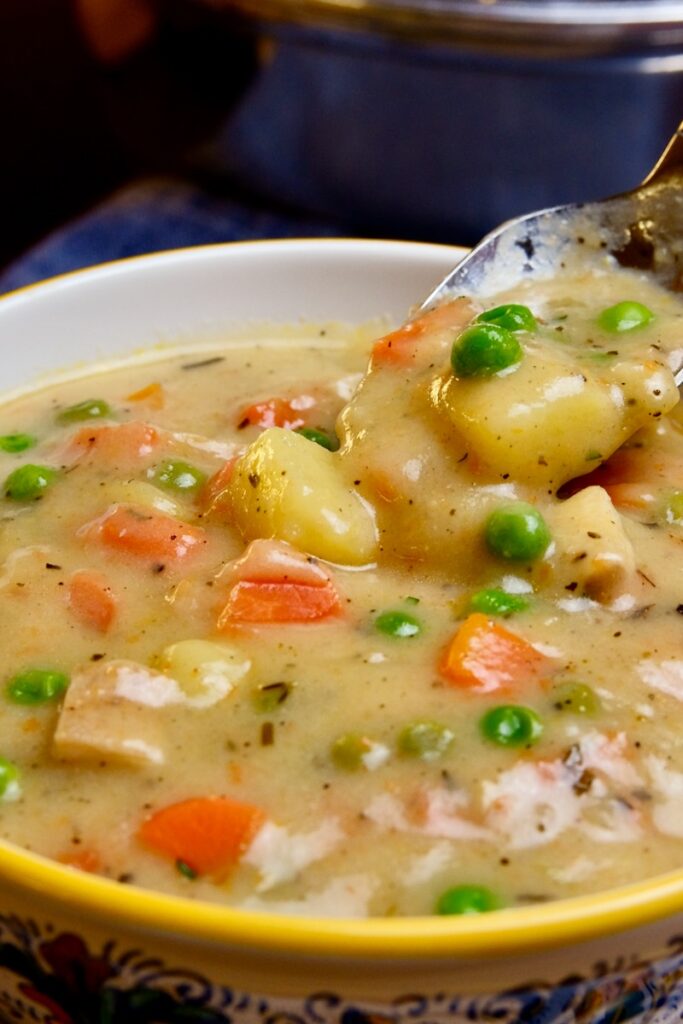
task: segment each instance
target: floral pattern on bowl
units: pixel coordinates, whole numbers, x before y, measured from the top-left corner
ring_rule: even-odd
[[[267,997],[218,986],[194,971],[173,968],[137,949],[120,950],[112,940],[98,950],[90,949],[81,936],[13,916],[0,916],[0,1021],[4,1024],[36,1022],[43,1024],[310,1024],[475,1024],[486,1021],[498,1024],[569,1024],[574,1021],[595,1024],[620,1024],[625,1021],[670,1024],[683,1018],[683,936],[672,937],[666,955],[655,963],[596,963],[593,977],[570,977],[559,985],[534,983],[494,995],[460,996],[453,994],[407,994],[386,1005],[354,1005],[332,992],[316,992],[300,1000]]]

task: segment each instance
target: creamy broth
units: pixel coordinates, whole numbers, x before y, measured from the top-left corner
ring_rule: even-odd
[[[38,390],[0,407],[0,448],[0,472],[5,480],[0,529],[0,638],[4,652],[0,829],[5,838],[76,868],[161,891],[253,908],[342,916],[473,912],[593,892],[679,867],[683,862],[683,659],[680,655],[683,602],[682,426],[671,368],[683,346],[682,302],[628,272],[611,271],[517,289],[479,305],[457,300],[373,343],[371,330],[312,330],[127,365]],[[463,338],[483,308],[524,303],[536,320],[503,341],[521,354],[497,372],[464,371]],[[618,332],[599,315],[627,299],[654,313],[652,321]]]

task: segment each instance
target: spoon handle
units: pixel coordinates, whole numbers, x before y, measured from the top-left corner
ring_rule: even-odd
[[[643,185],[653,183],[663,176],[676,172],[683,172],[683,123],[682,121],[677,130],[672,137],[664,151],[653,168],[644,180]]]

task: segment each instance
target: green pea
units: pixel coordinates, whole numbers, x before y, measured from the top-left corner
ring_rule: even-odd
[[[509,330],[496,324],[479,323],[466,328],[455,340],[451,353],[451,363],[454,373],[459,377],[490,376],[520,362],[523,355],[522,347],[514,334]]]
[[[37,438],[32,435],[25,433],[17,433],[0,436],[0,449],[9,453],[18,453],[35,446],[37,442]]]
[[[469,603],[469,610],[482,613],[487,615],[502,616],[506,617],[512,614],[526,610],[529,606],[529,600],[522,596],[509,593],[500,588],[482,589],[471,596]]]
[[[569,712],[573,714],[592,715],[600,711],[601,703],[598,696],[592,688],[586,684],[578,682],[569,682],[556,687],[553,692],[553,704],[556,710]]]
[[[8,682],[6,691],[9,699],[15,703],[26,705],[38,704],[57,699],[67,688],[69,681],[68,676],[63,673],[49,669],[30,669],[16,675]]]
[[[5,758],[0,756],[0,798],[10,798],[17,794],[19,774],[18,768],[11,762]]]
[[[101,399],[91,398],[65,408],[58,413],[56,417],[57,422],[61,424],[67,424],[79,422],[86,420],[110,417],[112,414],[111,408],[107,402]]]
[[[674,491],[671,495],[665,508],[664,513],[664,517],[667,522],[679,522],[683,521],[683,491]]]
[[[53,482],[57,476],[57,471],[53,468],[32,464],[27,464],[17,468],[5,479],[4,490],[5,496],[16,501],[30,501],[39,498],[42,494]]]
[[[531,709],[523,706],[509,705],[501,705],[487,711],[480,720],[480,730],[486,739],[500,746],[509,747],[514,747],[530,745],[537,741],[543,733],[543,727],[541,721],[536,713]]]
[[[373,742],[364,736],[354,733],[347,733],[337,738],[332,744],[330,750],[331,759],[337,767],[346,771],[356,771],[364,766],[364,758],[373,750]]]
[[[491,890],[486,887],[477,885],[462,885],[446,890],[439,898],[436,905],[436,913],[443,916],[458,915],[469,915],[489,912],[500,908],[501,902],[498,896]]]
[[[502,505],[489,516],[485,528],[485,537],[488,548],[494,555],[513,561],[532,561],[542,556],[551,542],[551,534],[544,519],[535,507],[525,502],[518,501]]]
[[[402,611],[388,611],[378,616],[375,620],[375,626],[380,633],[398,638],[409,638],[417,635],[422,631],[422,626],[419,620],[414,616]]]
[[[166,460],[147,471],[147,477],[155,483],[168,490],[187,492],[195,491],[203,485],[207,478],[205,473],[190,464],[180,460]]]
[[[481,313],[477,318],[477,322],[493,323],[510,331],[534,331],[537,327],[537,322],[529,307],[519,304],[511,303],[498,306]]]
[[[332,436],[321,430],[313,428],[302,427],[297,429],[295,432],[326,449],[330,451],[336,451],[339,447],[339,442],[336,436]]]
[[[646,327],[654,318],[653,312],[641,303],[635,301],[627,300],[618,303],[602,311],[598,317],[598,325],[605,330],[614,333],[622,333]]]
[[[285,681],[276,681],[276,682],[259,685],[254,692],[253,697],[253,701],[256,711],[260,713],[271,713],[277,710],[288,698],[293,688],[293,684]]]
[[[448,750],[454,739],[454,733],[446,727],[438,723],[430,721],[419,721],[407,725],[399,734],[397,741],[397,749],[401,754],[427,761],[432,761],[437,759]]]

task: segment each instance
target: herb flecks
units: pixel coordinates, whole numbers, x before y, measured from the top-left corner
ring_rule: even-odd
[[[181,365],[181,369],[185,371],[198,369],[210,366],[224,361],[224,356],[216,356]]]

